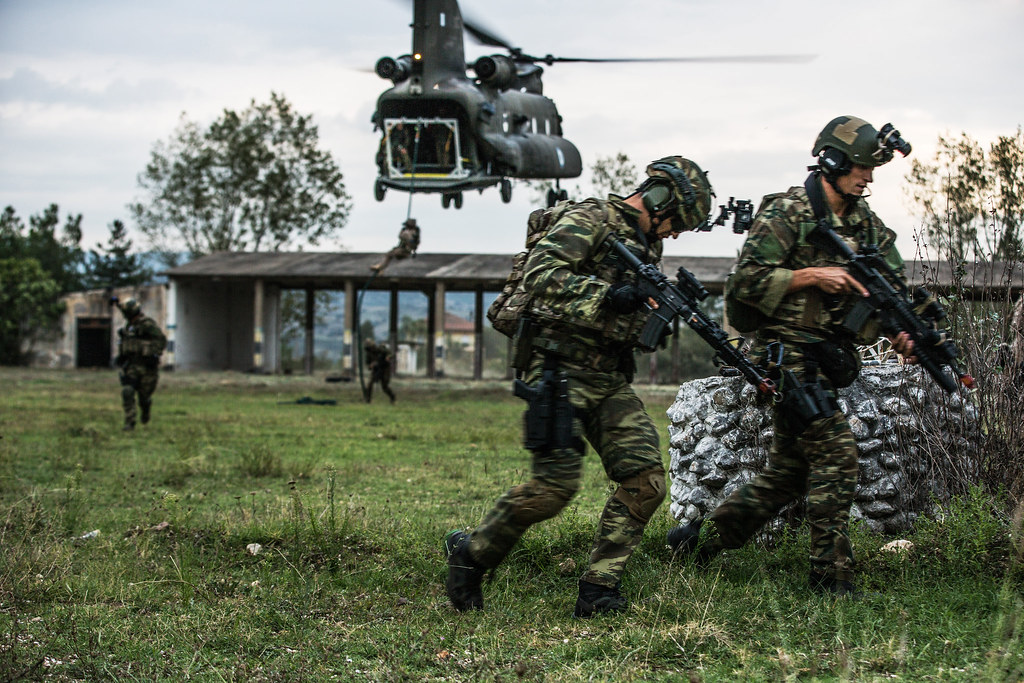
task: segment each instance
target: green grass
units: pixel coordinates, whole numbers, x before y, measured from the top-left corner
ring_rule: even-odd
[[[152,423],[129,434],[120,432],[119,390],[114,373],[0,370],[0,680],[385,681],[676,681],[789,680],[1018,681],[1024,678],[1024,578],[1010,525],[979,492],[918,529],[914,554],[900,560],[878,550],[886,540],[854,528],[863,588],[881,593],[873,600],[837,602],[807,593],[807,532],[797,530],[770,549],[756,543],[727,554],[704,572],[672,562],[662,541],[671,522],[664,506],[630,564],[623,587],[633,604],[625,615],[580,621],[568,618],[598,515],[610,488],[596,459],[588,456],[583,489],[561,516],[532,529],[485,587],[486,612],[457,614],[444,597],[442,537],[447,530],[475,525],[502,490],[525,479],[530,461],[519,446],[521,404],[503,383],[395,382],[399,403],[361,404],[357,386],[304,379],[230,374],[162,375]],[[645,388],[648,409],[660,423],[675,392]],[[286,404],[304,396],[338,399],[336,406]]]

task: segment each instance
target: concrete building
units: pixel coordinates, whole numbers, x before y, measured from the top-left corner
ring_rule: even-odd
[[[344,318],[341,368],[352,375],[357,368],[356,342],[359,334],[359,302],[364,291],[380,291],[389,293],[387,339],[405,371],[417,369],[417,357],[423,353],[427,377],[445,376],[449,344],[455,338],[463,351],[472,354],[471,377],[483,377],[485,334],[497,335],[486,321],[485,297],[501,290],[511,266],[512,255],[476,254],[425,254],[393,263],[379,276],[369,268],[380,259],[378,253],[222,253],[210,255],[167,271],[168,285],[113,290],[122,298],[136,297],[145,313],[163,325],[169,341],[165,364],[181,370],[224,370],[281,373],[282,292],[299,289],[305,295],[303,370],[313,373],[315,293],[323,289],[344,292]],[[116,343],[116,329],[123,324],[118,311],[108,305],[109,290],[95,290],[68,295],[61,336],[44,347],[37,346],[37,364],[59,367],[109,366]],[[915,261],[906,265],[912,285],[927,283],[934,290],[951,289],[956,282],[957,295],[974,299],[988,292],[1008,289],[1016,297],[1024,287],[1024,269],[1000,263],[970,263],[963,279],[955,279],[947,264]],[[666,257],[662,269],[672,277],[681,266],[692,272],[711,294],[720,294],[735,259],[727,257]],[[424,342],[413,346],[399,339],[399,294],[412,292],[426,297],[426,332]],[[446,297],[453,292],[471,293],[474,303],[471,317],[450,330],[455,322],[446,305]],[[671,376],[678,377],[675,348]]]

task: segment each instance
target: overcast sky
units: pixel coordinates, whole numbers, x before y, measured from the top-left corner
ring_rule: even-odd
[[[984,143],[1014,132],[1024,119],[1024,2],[1019,0],[775,1],[646,0],[642,3],[602,0],[520,0],[502,3],[463,0],[463,14],[531,53],[576,57],[623,57],[812,54],[817,58],[804,64],[556,64],[545,69],[545,94],[554,99],[564,120],[564,134],[579,147],[587,170],[596,158],[623,152],[639,165],[668,154],[688,155],[708,170],[719,197],[759,198],[803,181],[815,135],[831,117],[852,113],[880,126],[890,120],[914,146],[914,158],[931,159],[939,134],[967,132]],[[372,197],[377,139],[370,122],[377,96],[390,84],[368,72],[379,57],[409,53],[411,4],[392,0],[180,0],[162,3],[121,0],[0,0],[0,206],[12,205],[24,220],[56,201],[63,215],[82,213],[86,248],[107,240],[109,223],[120,217],[134,230],[126,205],[140,195],[136,183],[155,143],[171,136],[182,114],[206,127],[226,108],[239,110],[278,91],[319,126],[322,144],[340,164],[355,209],[337,241],[314,250],[382,251],[392,246],[409,208],[408,195],[391,191],[381,204]],[[502,204],[495,188],[466,195],[463,210],[442,209],[439,195],[415,194],[410,210],[423,227],[422,251],[512,253],[521,249],[532,192],[516,184],[512,204]],[[870,204],[886,223],[900,232],[905,256],[913,254],[915,221],[902,189],[911,161],[898,158],[877,172]],[[714,234],[685,235],[668,245],[667,254],[734,255],[743,240],[722,227]],[[495,52],[466,39],[467,60]]]

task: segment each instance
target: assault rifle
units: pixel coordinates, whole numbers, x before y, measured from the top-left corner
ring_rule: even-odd
[[[677,284],[672,284],[668,277],[653,265],[644,263],[624,245],[614,237],[610,237],[612,245],[638,277],[638,285],[643,296],[654,300],[657,304],[640,334],[639,345],[645,351],[653,351],[664,336],[667,326],[678,316],[708,344],[713,348],[722,362],[737,369],[749,383],[765,394],[776,394],[776,385],[736,347],[732,344],[726,331],[699,310],[698,303],[708,297],[708,292],[698,280],[682,266],[677,270]]]
[[[947,316],[942,307],[924,286],[914,290],[912,306],[907,289],[878,253],[876,245],[866,245],[857,253],[824,221],[819,221],[817,226],[808,236],[808,241],[819,248],[847,260],[847,271],[870,293],[855,304],[842,323],[843,330],[854,335],[863,328],[869,316],[877,312],[881,329],[887,334],[894,336],[905,331],[914,342],[913,354],[919,363],[945,391],[952,393],[958,389],[958,381],[969,389],[974,387],[973,377],[958,366],[957,359],[958,353],[955,344],[938,325]],[[914,306],[923,309],[921,314],[915,313]],[[947,366],[957,380],[943,367]]]

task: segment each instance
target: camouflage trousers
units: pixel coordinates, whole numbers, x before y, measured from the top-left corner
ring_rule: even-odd
[[[136,395],[138,399],[138,404],[147,414],[151,406],[152,398],[157,386],[159,374],[158,369],[150,368],[137,364],[128,364],[122,368],[119,374],[125,425],[134,426],[137,420],[136,403]]]
[[[811,544],[810,558],[812,571],[840,580],[853,580],[855,560],[848,532],[848,521],[858,479],[858,457],[856,443],[845,417],[839,409],[832,416],[812,422],[802,434],[796,434],[780,408],[776,408],[773,416],[774,438],[766,469],[752,480],[735,491],[708,516],[705,522],[712,522],[710,541],[722,548],[738,548],[788,503],[806,494],[807,498],[806,518],[810,526]]]
[[[645,526],[665,496],[665,478],[656,427],[622,372],[600,373],[565,362],[561,368],[568,376],[569,393],[574,412],[574,434],[585,438],[598,454],[608,477],[619,485],[604,507],[589,557],[589,565],[582,580],[610,587],[618,586],[626,564],[642,537]],[[581,441],[580,448],[538,449],[532,455],[531,480],[512,488],[500,497],[478,527],[471,533],[469,551],[474,560],[487,567],[495,567],[503,560],[530,526],[558,515],[580,487],[584,452]],[[543,371],[543,358],[535,355],[525,379],[535,385]]]

